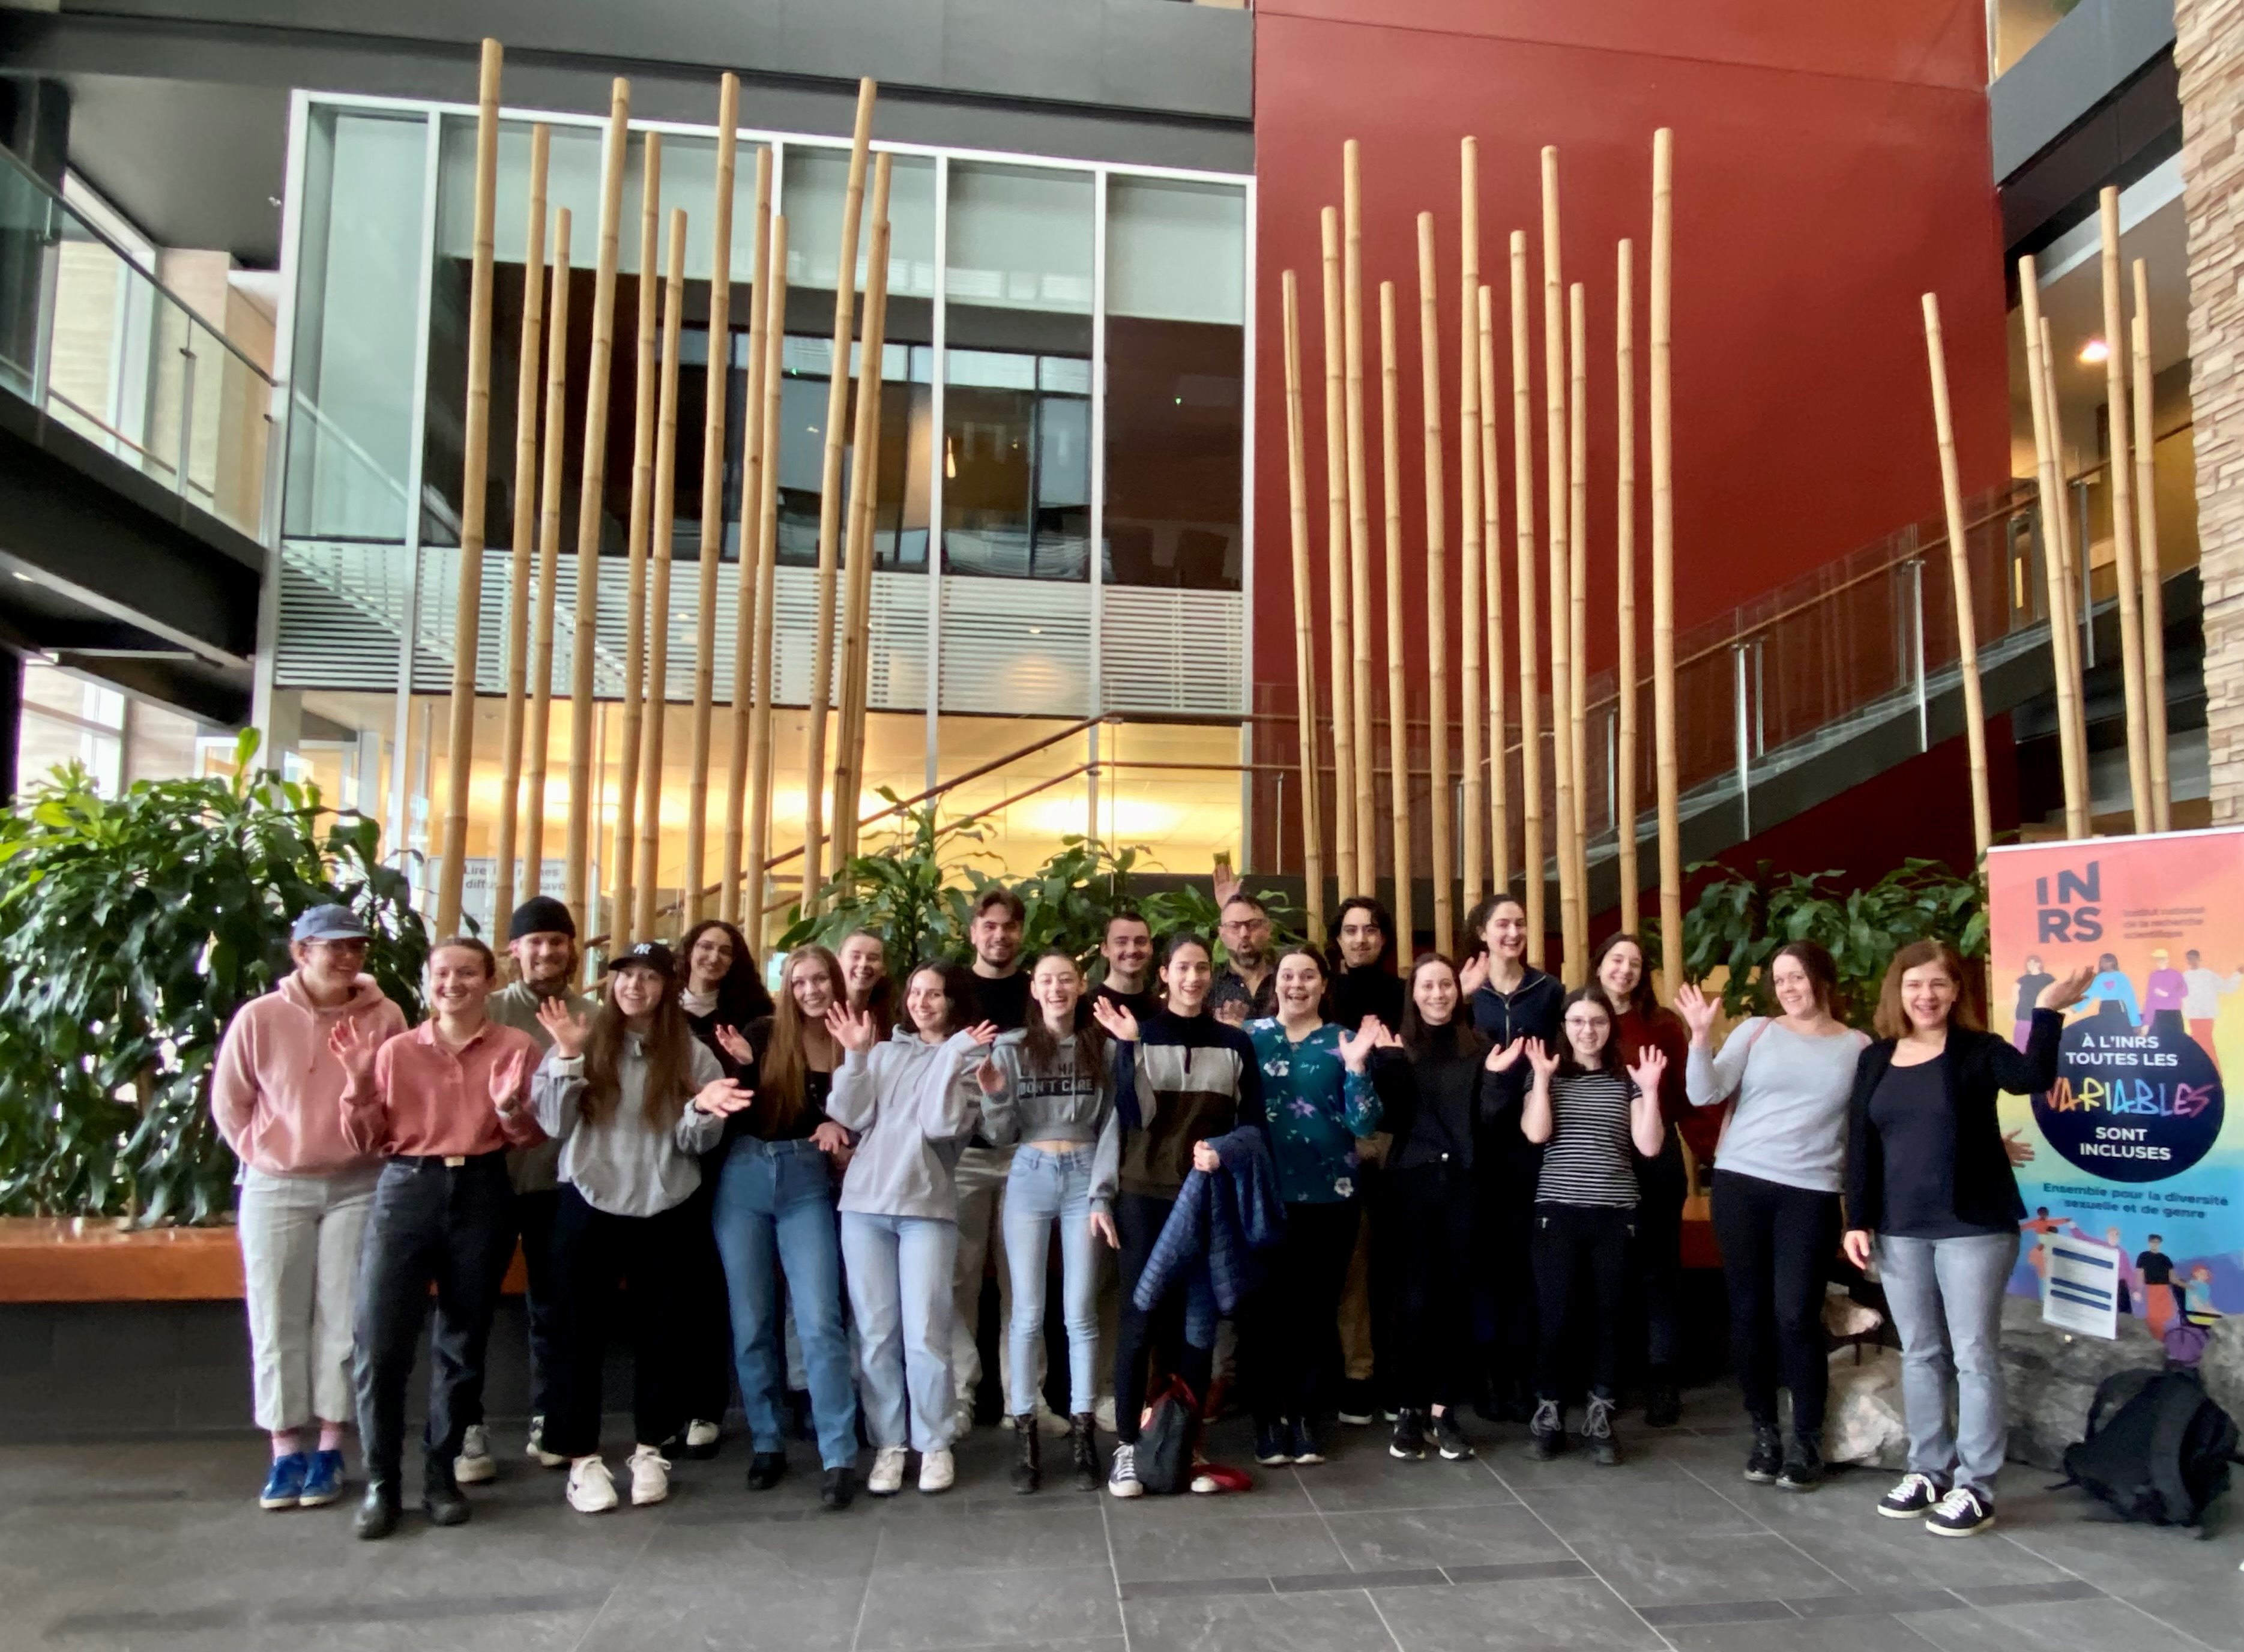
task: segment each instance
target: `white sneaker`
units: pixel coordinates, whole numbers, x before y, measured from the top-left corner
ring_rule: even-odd
[[[546,1468],[559,1468],[567,1466],[569,1460],[565,1456],[544,1450],[543,1441],[544,1418],[541,1415],[533,1415],[531,1419],[524,1455],[532,1459]]]
[[[571,1508],[587,1514],[610,1511],[617,1507],[618,1500],[611,1473],[598,1456],[578,1459],[570,1466],[565,1495]]]
[[[488,1483],[496,1478],[496,1467],[490,1453],[488,1429],[483,1425],[473,1425],[463,1429],[461,1447],[454,1464],[456,1481],[463,1485]]]
[[[717,1423],[702,1419],[695,1419],[688,1423],[684,1438],[685,1447],[689,1453],[713,1453],[719,1443],[720,1432]]]
[[[1109,1436],[1116,1433],[1115,1399],[1111,1394],[1098,1398],[1094,1409],[1098,1429]]]
[[[1039,1399],[1036,1406],[1036,1416],[1038,1431],[1043,1437],[1057,1439],[1067,1436],[1071,1427],[1069,1419],[1052,1411],[1047,1403]]]
[[[874,1465],[866,1483],[869,1494],[883,1497],[894,1495],[900,1491],[903,1481],[908,1454],[905,1446],[882,1446],[876,1451]]]
[[[948,1447],[923,1453],[917,1489],[923,1494],[937,1494],[950,1489],[955,1482],[955,1465],[952,1453]]]
[[[669,1494],[668,1471],[672,1466],[655,1446],[641,1444],[637,1446],[628,1460],[632,1483],[632,1502],[636,1507],[656,1503],[666,1499]],[[612,1507],[614,1494],[611,1488],[610,1495]]]
[[[975,1407],[971,1398],[959,1399],[955,1409],[955,1439],[963,1440],[970,1436],[975,1426]]]

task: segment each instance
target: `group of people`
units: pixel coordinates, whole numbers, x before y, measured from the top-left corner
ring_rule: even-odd
[[[1768,971],[1777,1011],[1713,1036],[1718,1007],[1690,986],[1661,1007],[1635,938],[1607,939],[1576,991],[1528,963],[1524,906],[1503,893],[1470,914],[1466,958],[1421,953],[1398,973],[1393,922],[1371,899],[1342,902],[1329,950],[1274,944],[1268,912],[1234,884],[1220,891],[1221,946],[1119,914],[1107,923],[1096,987],[1067,952],[1022,958],[1023,903],[993,885],[973,904],[969,957],[898,969],[871,932],[787,954],[773,997],[741,934],[719,921],[609,958],[598,994],[579,996],[577,935],[566,907],[538,897],[511,915],[510,985],[482,941],[449,937],[430,952],[427,1020],[413,1029],[362,970],[369,936],[347,907],[313,909],[294,928],[294,971],[229,1026],[213,1084],[215,1120],[242,1162],[240,1214],[259,1422],[273,1440],[267,1508],[335,1501],[354,1419],[367,1467],[358,1533],[383,1537],[401,1519],[405,1390],[435,1298],[422,1507],[438,1525],[469,1518],[461,1487],[496,1473],[482,1401],[492,1315],[517,1246],[525,1265],[532,1393],[528,1454],[565,1474],[568,1504],[591,1514],[621,1500],[600,1451],[603,1359],[620,1312],[632,1345],[631,1501],[665,1498],[673,1454],[712,1455],[735,1383],[748,1426],[752,1493],[780,1483],[799,1426],[815,1438],[828,1507],[870,1494],[945,1491],[981,1377],[977,1333],[986,1269],[999,1285],[998,1365],[1019,1492],[1042,1486],[1044,1433],[1065,1434],[1071,1483],[1135,1497],[1149,1395],[1200,1413],[1227,1390],[1251,1413],[1260,1464],[1321,1463],[1325,1419],[1391,1419],[1394,1458],[1471,1457],[1465,1408],[1526,1422],[1531,1453],[1622,1460],[1615,1418],[1632,1342],[1645,1350],[1646,1423],[1674,1422],[1685,1128],[1721,1116],[1711,1193],[1756,1482],[1807,1492],[1822,1480],[1825,1285],[1839,1257],[1878,1267],[1904,1348],[1911,1469],[1880,1508],[1958,1536],[1990,1527],[2004,1427],[1995,1335],[2022,1216],[1994,1097],[2051,1082],[2063,1016],[2087,974],[2043,986],[2021,1050],[1970,1024],[1957,954],[1922,941],[1893,959],[1870,1040],[1840,1020],[1833,961],[1812,942],[1782,947]],[[1065,1413],[1045,1404],[1044,1325],[1055,1243],[1067,1356]],[[1252,1483],[1195,1451],[1181,1479],[1200,1493]]]

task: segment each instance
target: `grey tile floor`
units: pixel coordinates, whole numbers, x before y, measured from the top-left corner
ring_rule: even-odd
[[[0,1650],[232,1652],[730,1648],[778,1652],[1436,1652],[1672,1649],[1673,1652],[1997,1652],[2056,1644],[2073,1652],[2244,1652],[2244,1521],[2216,1539],[2088,1521],[2078,1494],[2042,1491],[2047,1474],[2012,1466],[1996,1534],[1948,1542],[1872,1513],[1887,1476],[1846,1473],[1808,1498],[1749,1486],[1737,1474],[1745,1442],[1720,1393],[1693,1396],[1681,1430],[1625,1429],[1632,1460],[1619,1468],[1526,1460],[1522,1430],[1474,1423],[1479,1460],[1402,1464],[1385,1455],[1383,1431],[1342,1429],[1329,1464],[1262,1472],[1249,1495],[1121,1501],[1060,1488],[1021,1499],[1006,1487],[1007,1439],[985,1428],[961,1448],[959,1486],[943,1498],[902,1497],[832,1515],[817,1508],[806,1452],[781,1489],[750,1498],[738,1440],[714,1463],[679,1463],[667,1504],[587,1519],[564,1507],[560,1477],[510,1456],[466,1528],[438,1532],[412,1515],[398,1536],[378,1546],[351,1540],[348,1510],[260,1513],[256,1442],[204,1438],[0,1447]],[[1234,1424],[1215,1431],[1218,1458],[1244,1462],[1247,1440]]]

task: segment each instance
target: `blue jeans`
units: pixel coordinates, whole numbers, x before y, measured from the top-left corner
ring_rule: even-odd
[[[1010,1272],[1012,1312],[1009,1328],[1008,1412],[1017,1416],[1031,1413],[1037,1406],[1037,1346],[1044,1336],[1051,1227],[1056,1218],[1060,1225],[1072,1414],[1090,1413],[1095,1403],[1098,1341],[1098,1247],[1087,1222],[1094,1148],[1086,1144],[1056,1154],[1025,1145],[1017,1150],[1010,1172],[1004,1209],[1004,1248]]]
[[[852,1314],[859,1332],[861,1372],[868,1433],[876,1448],[906,1445],[909,1400],[909,1445],[923,1453],[950,1447],[956,1435],[956,1420],[951,1372],[952,1271],[959,1240],[956,1221],[843,1211],[842,1232]]]
[[[2003,1302],[2020,1243],[2015,1232],[1923,1240],[1880,1234],[1876,1244],[1881,1277],[1903,1350],[1903,1398],[1909,1441],[1909,1468],[1941,1480],[1971,1487],[1991,1497],[2006,1446],[2006,1398],[1999,1355]],[[1949,1419],[1951,1390],[1957,1419],[1952,1430]]]
[[[734,1343],[735,1369],[755,1452],[783,1452],[779,1273],[783,1267],[796,1331],[803,1349],[822,1464],[828,1467],[850,1465],[857,1455],[855,1399],[842,1306],[842,1277],[832,1177],[826,1156],[807,1141],[766,1142],[744,1136],[734,1142],[723,1163],[713,1209],[713,1227],[726,1278]]]

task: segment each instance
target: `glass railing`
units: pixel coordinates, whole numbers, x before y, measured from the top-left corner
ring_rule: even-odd
[[[272,448],[272,380],[252,360],[12,154],[0,150],[0,389],[33,404],[42,414],[252,538],[263,539],[267,471]]]

